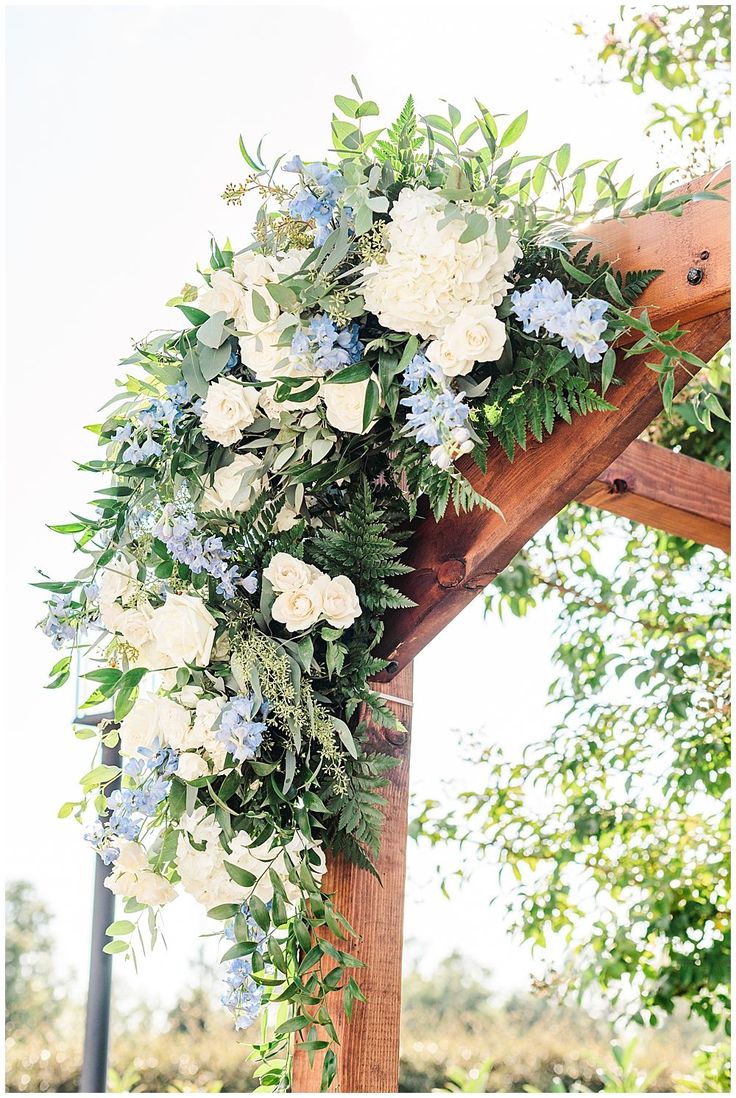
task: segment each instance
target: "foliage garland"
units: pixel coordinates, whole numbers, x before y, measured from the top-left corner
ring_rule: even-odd
[[[111,480],[95,493],[94,514],[51,528],[72,537],[86,564],[72,580],[37,584],[50,594],[42,627],[55,645],[83,651],[94,688],[82,708],[112,704],[116,723],[101,727],[94,746],[121,744],[124,771],[97,761],[81,780],[82,796],[60,810],[86,824],[85,836],[112,870],[107,886],[125,898],[125,917],[110,926],[107,952],[131,955],[143,912],[155,940],[159,908],[184,888],[222,924],[227,970],[224,1000],[240,1030],[262,1015],[261,1039],[253,1046],[262,1090],[287,1088],[294,1046],[323,1055],[323,1089],[335,1078],[337,1034],[325,997],[341,989],[346,1016],[363,997],[355,973],[361,963],[348,948],[355,934],[322,887],[325,851],[339,850],[373,873],[380,840],[382,789],[394,760],[369,748],[365,720],[395,727],[397,718],[368,682],[387,665],[376,653],[386,611],[410,605],[394,584],[405,571],[403,542],[424,496],[435,515],[494,504],[476,493],[454,462],[466,452],[482,467],[488,445],[496,438],[512,461],[517,448],[551,433],[557,419],[612,409],[606,394],[616,385],[614,341],[634,331],[628,354],[655,353],[665,408],[672,405],[675,365],[701,361],[677,348],[678,326],[658,333],[634,303],[658,271],[617,273],[585,244],[580,226],[599,216],[635,216],[657,209],[679,214],[686,201],[719,197],[713,189],[688,197],[665,193],[667,172],[659,172],[633,203],[632,178],[616,181],[616,162],[589,161],[572,168],[569,144],[537,157],[510,152],[526,128],[526,112],[501,127],[483,104],[465,125],[458,110],[418,117],[411,96],[392,126],[365,130],[379,110],[354,81],[356,98],[338,95],[332,125],[334,163],[265,162],[239,142],[249,175],[226,189],[223,198],[236,206],[252,191],[260,197],[252,245],[240,252],[213,242],[201,290],[188,284],[173,301],[190,326],[147,337],[123,363],[127,373],[96,431],[105,456],[79,466]],[[49,686],[60,687],[72,673],[70,653],[54,664]]]

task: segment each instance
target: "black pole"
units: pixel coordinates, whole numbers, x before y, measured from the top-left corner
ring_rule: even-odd
[[[80,1093],[104,1093],[106,1089],[112,981],[112,955],[102,952],[106,937],[105,930],[114,920],[115,896],[103,883],[114,867],[105,865],[96,855],[89,977],[87,999],[83,1059],[79,1088]],[[102,746],[102,763],[113,766],[120,766],[120,746],[110,747]],[[110,788],[119,788],[120,781],[119,777]],[[94,719],[95,724],[99,723],[104,717]],[[85,723],[92,723],[88,717]]]

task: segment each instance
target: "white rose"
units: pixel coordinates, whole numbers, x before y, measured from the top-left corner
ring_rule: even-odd
[[[250,251],[245,251],[233,257],[233,273],[236,280],[247,287],[264,286],[269,282],[274,281],[274,274],[271,262],[266,256]]]
[[[239,337],[239,342],[242,361],[255,375],[259,381],[270,381],[279,376],[289,376],[289,371],[293,366],[290,345],[280,345],[281,335],[285,328],[295,323],[296,318],[288,314],[283,314],[278,318],[264,325],[259,323],[255,333]],[[250,330],[245,323],[246,330]]]
[[[350,627],[362,611],[355,587],[348,577],[341,575],[330,579],[324,587],[322,594],[322,615],[332,627],[344,629]]]
[[[463,359],[458,359],[444,340],[435,340],[429,344],[426,350],[426,357],[440,368],[446,377],[453,377],[468,374],[472,369],[474,364],[473,360]]]
[[[279,258],[272,257],[270,263],[275,276],[286,278],[292,275],[301,269],[306,259],[310,253],[310,249],[298,248],[291,248],[285,255]]]
[[[136,649],[141,650],[154,639],[152,629],[152,619],[153,611],[150,604],[146,602],[137,607],[124,610],[116,617],[115,630],[121,634],[126,642]]]
[[[506,330],[504,324],[497,318],[493,309],[482,305],[476,305],[464,310],[452,324],[444,332],[444,342],[450,353],[460,360],[470,360],[474,362],[491,362],[500,359],[506,340]]]
[[[133,560],[128,561],[122,554],[118,553],[104,568],[99,585],[99,599],[101,604],[109,604],[117,600],[126,601],[134,597],[141,587],[138,581],[138,563]]]
[[[202,756],[190,751],[180,753],[177,768],[177,776],[184,781],[188,782],[203,776],[208,773],[208,767]]]
[[[178,749],[186,745],[191,723],[191,715],[187,709],[170,699],[152,694],[139,699],[120,725],[121,751],[127,756],[134,756],[140,747],[151,748],[157,739],[160,745],[169,745]]]
[[[116,632],[120,619],[125,612],[118,602],[101,602],[99,607],[101,620],[105,628],[110,632]]]
[[[288,504],[284,504],[278,514],[274,524],[274,530],[277,532],[285,532],[293,528],[300,519],[299,513]]]
[[[202,511],[227,511],[232,513],[247,511],[260,491],[266,486],[267,481],[265,477],[256,479],[250,474],[261,465],[260,459],[252,454],[236,455],[229,465],[219,467],[213,476],[213,483],[206,486],[199,505]]]
[[[226,378],[220,378],[209,386],[207,396],[203,404],[204,416],[202,429],[205,436],[225,446],[231,446],[240,440],[244,429],[254,421],[259,392],[251,387],[246,387]]]
[[[364,432],[363,423],[363,415],[366,393],[370,378],[363,381],[345,384],[325,384],[322,389],[322,394],[325,404],[327,421],[336,429],[345,432],[360,434]],[[372,421],[365,430],[369,430],[372,425]]]
[[[311,566],[287,553],[276,553],[263,573],[264,577],[269,581],[274,591],[278,593],[297,590],[308,586],[315,577]]]
[[[170,593],[162,606],[153,611],[152,629],[156,645],[164,662],[163,666],[173,666],[180,667],[186,664],[205,666],[209,663],[217,623],[201,598],[192,595]]]
[[[243,289],[228,271],[218,270],[211,275],[211,286],[200,294],[198,302],[202,309],[211,316],[218,312],[224,312],[228,318],[236,318],[245,306],[245,294]]]
[[[167,879],[151,870],[145,850],[140,844],[124,839],[116,839],[115,844],[120,853],[114,864],[113,872],[107,878],[104,883],[113,893],[135,899],[140,903],[152,906],[168,903],[176,897],[176,891]]]
[[[277,597],[271,609],[272,617],[286,626],[288,632],[296,632],[311,628],[319,619],[322,612],[324,591],[329,581],[329,577],[322,575],[307,586],[300,588],[286,591]]]

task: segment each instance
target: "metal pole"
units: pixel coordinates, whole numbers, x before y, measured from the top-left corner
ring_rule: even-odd
[[[89,978],[87,998],[83,1060],[79,1088],[79,1093],[104,1093],[106,1089],[112,979],[112,956],[103,952],[106,937],[105,930],[114,920],[115,896],[103,883],[114,867],[106,865],[96,856]],[[102,746],[102,762],[107,765],[120,766],[120,754],[119,745],[113,748]],[[87,718],[74,723],[99,724],[108,715],[101,715],[94,718]],[[112,784],[111,789],[119,788],[120,782],[119,778]]]

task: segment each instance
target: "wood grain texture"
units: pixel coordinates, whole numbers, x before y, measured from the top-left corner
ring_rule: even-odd
[[[730,545],[730,474],[724,470],[648,442],[636,440],[602,473],[577,496],[578,501],[606,510],[689,539],[727,551]]]
[[[355,1002],[352,1023],[344,1019],[341,992],[331,995],[330,1009],[340,1038],[338,1075],[333,1089],[346,1093],[397,1093],[398,1085],[404,898],[408,813],[411,704],[391,704],[408,731],[406,735],[389,732],[370,723],[369,736],[377,749],[395,755],[401,762],[390,772],[391,782],[384,792],[387,801],[380,854],[377,864],[382,882],[340,857],[329,859],[323,885],[334,897],[335,904],[362,939],[355,945],[340,943],[364,961],[367,967],[354,972],[368,1002]],[[312,1068],[305,1053],[295,1052],[291,1087],[294,1093],[319,1092],[322,1059],[318,1053]],[[375,685],[381,692],[412,702],[412,667],[408,664],[389,686]]]
[[[414,608],[390,613],[380,653],[394,663],[383,676],[387,679],[407,663],[504,569],[526,542],[565,505],[574,499],[628,447],[662,409],[656,374],[646,366],[643,357],[633,357],[619,364],[621,383],[610,395],[618,410],[573,418],[572,424],[558,423],[552,436],[541,443],[534,441],[511,464],[499,445],[489,451],[487,473],[482,473],[470,460],[462,459],[461,468],[476,489],[493,500],[506,517],[479,508],[459,516],[450,508],[439,524],[428,516],[415,530],[404,558],[414,569],[399,585],[417,604]],[[707,360],[730,338],[730,314],[726,311],[692,322],[681,345]],[[682,368],[676,373],[676,389],[682,388],[691,375]]]
[[[582,235],[593,242],[593,249],[623,272],[645,269],[661,269],[663,273],[648,287],[637,303],[637,307],[647,307],[654,327],[664,329],[676,321],[684,323],[730,308],[730,201],[700,200],[685,206],[682,215],[677,218],[666,212],[648,214],[640,217],[597,223]],[[730,168],[724,168],[676,189],[675,193],[693,193],[727,179],[729,185],[713,193],[730,196]],[[687,278],[690,270],[701,272],[700,281],[693,285]]]

